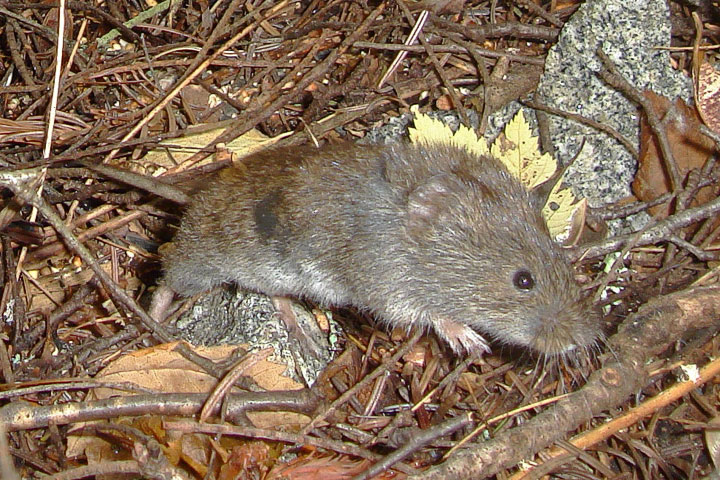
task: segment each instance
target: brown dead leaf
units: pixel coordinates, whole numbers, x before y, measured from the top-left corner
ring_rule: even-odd
[[[114,361],[96,375],[95,380],[111,382],[130,383],[145,388],[167,393],[205,393],[211,391],[217,383],[217,379],[211,376],[176,352],[176,342],[156,346],[127,354]],[[283,375],[287,366],[263,359],[247,370],[247,374],[261,387],[269,391],[303,389],[302,385]],[[288,427],[305,425],[309,420],[307,416],[289,412],[248,412],[247,416],[256,427],[261,428]],[[109,447],[108,443],[96,437],[85,437],[69,436],[66,454],[71,458],[92,451],[95,458],[107,458]],[[193,347],[197,354],[215,361],[225,360],[233,354],[237,347],[233,346],[220,346],[216,347]],[[181,439],[180,443],[175,446],[181,450],[176,453],[190,464],[201,464],[203,451],[196,448],[188,449],[185,441]],[[129,393],[108,388],[100,388],[89,392],[87,400],[102,399]],[[163,438],[156,429],[151,432],[159,440]]]
[[[264,480],[300,480],[320,478],[324,480],[348,480],[370,468],[370,462],[366,460],[358,461],[343,456],[321,457],[311,455],[297,458],[286,464],[276,466],[270,472]],[[407,477],[392,471],[387,471],[373,477],[374,480],[389,479],[400,479]]]
[[[165,170],[181,171],[186,167],[180,168],[176,167],[195,154],[199,148],[208,145],[221,135],[232,122],[224,121],[223,122],[198,124],[186,129],[185,134],[181,137],[161,141],[159,147],[147,153],[143,158],[143,162],[119,162],[115,165],[120,168],[132,170],[138,173],[149,173],[156,175]],[[270,146],[290,134],[283,134],[270,138],[254,128],[225,145],[224,148],[241,158]],[[205,165],[219,160],[212,155],[195,166]],[[227,156],[227,152],[221,154]]]
[[[221,112],[219,109],[211,112],[212,108],[222,101],[200,85],[189,85],[180,90],[180,97],[184,111],[185,111],[190,119],[192,124],[198,124],[198,117],[202,116],[203,123],[217,122],[221,120]]]
[[[205,393],[215,387],[217,380],[209,375],[196,365],[188,361],[175,351],[176,343],[160,345],[134,352],[119,358],[98,373],[95,380],[114,382],[129,382],[142,387],[168,393]],[[269,391],[303,389],[301,385],[283,374],[287,368],[285,365],[266,360],[259,362],[248,370],[247,374],[261,387]],[[271,428],[278,425],[303,424],[307,421],[307,417],[297,414],[289,414],[279,417],[277,413],[249,412],[248,416],[258,428]],[[192,347],[198,354],[215,361],[228,359],[237,347],[231,346],[219,346],[217,347]],[[109,389],[95,389],[92,394],[99,399],[124,393]]]
[[[701,120],[696,110],[687,106],[680,98],[674,102],[675,113],[667,121],[666,133],[679,171],[683,179],[691,169],[701,168],[714,149],[714,143],[699,131]],[[644,117],[641,124],[641,136],[640,155],[638,171],[632,185],[633,192],[640,201],[650,201],[665,193],[670,191],[670,183],[660,156],[658,143]],[[644,94],[652,102],[660,117],[664,117],[672,106],[669,99],[648,91]],[[710,187],[706,187],[698,192],[693,205],[704,203],[712,197],[714,190]],[[658,218],[665,218],[670,212],[670,205],[666,203],[651,209],[651,213]]]
[[[705,124],[716,133],[720,133],[720,72],[706,61],[700,65],[697,83],[697,96],[696,101],[700,115]]]
[[[412,11],[428,10],[437,15],[460,13],[465,9],[465,0],[422,0],[418,2],[410,2],[409,6]]]
[[[436,108],[444,111],[448,111],[454,108],[454,105],[452,99],[449,95],[446,94],[439,97],[436,101]]]
[[[203,434],[183,434],[180,443],[181,447],[179,453],[183,461],[203,478],[206,478],[211,457],[210,445],[208,436]]]
[[[228,460],[221,466],[218,480],[234,480],[240,478],[264,478],[269,468],[265,465],[271,456],[271,449],[267,442],[263,442],[253,441],[234,447]]]

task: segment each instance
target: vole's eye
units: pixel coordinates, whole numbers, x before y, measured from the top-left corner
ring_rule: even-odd
[[[521,290],[530,290],[534,287],[535,283],[532,275],[529,271],[525,270],[518,270],[513,277],[513,283],[515,287]]]

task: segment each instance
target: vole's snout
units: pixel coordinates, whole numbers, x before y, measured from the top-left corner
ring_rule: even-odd
[[[542,354],[552,356],[561,355],[569,353],[594,350],[601,341],[602,335],[599,316],[594,309],[583,306],[572,306],[564,311],[549,314],[538,320],[535,333],[533,332],[530,347]]]

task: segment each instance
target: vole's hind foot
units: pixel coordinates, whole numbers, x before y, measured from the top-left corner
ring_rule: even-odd
[[[148,312],[151,318],[158,322],[162,322],[167,317],[169,308],[174,296],[174,291],[164,284],[160,284],[157,288],[152,297],[150,308]]]
[[[444,318],[445,319],[435,319],[433,322],[434,329],[439,336],[444,339],[456,354],[471,353],[490,353],[491,350],[486,340],[472,328],[461,323]]]
[[[292,300],[286,297],[280,297],[272,296],[271,300],[275,308],[278,315],[287,328],[289,337],[293,338],[300,345],[301,350],[309,354],[314,357],[319,359],[323,358],[326,354],[316,342],[310,332],[305,331],[301,325],[296,314],[293,309]]]

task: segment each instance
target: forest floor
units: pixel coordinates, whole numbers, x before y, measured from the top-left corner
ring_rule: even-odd
[[[285,377],[271,350],[223,345],[202,348],[178,341],[172,326],[155,324],[144,311],[161,274],[159,246],[171,239],[183,209],[162,199],[161,186],[201,181],[251,149],[358,141],[416,105],[421,112],[454,111],[461,120],[474,110],[482,131],[490,114],[512,100],[525,100],[533,93],[549,50],[582,2],[497,1],[381,2],[318,0],[296,2],[100,0],[24,3],[0,1],[0,239],[2,291],[0,305],[0,478],[264,478],[570,478],[657,479],[700,478],[714,470],[720,449],[718,380],[720,289],[717,285],[719,216],[715,137],[693,116],[692,135],[653,124],[643,133],[691,151],[693,142],[708,142],[698,165],[664,160],[667,209],[650,210],[655,220],[638,235],[600,239],[583,236],[569,249],[580,281],[603,315],[604,342],[594,351],[556,358],[537,358],[527,351],[494,345],[493,354],[458,356],[430,332],[389,330],[365,313],[303,304],[326,332],[330,315],[344,329],[331,348],[334,355],[311,388]],[[689,2],[671,2],[672,44],[672,67],[696,80],[708,50],[693,47],[720,44],[720,16],[711,1],[692,11]],[[632,198],[584,213],[585,230],[605,232],[605,220],[658,206]],[[86,165],[101,162],[159,180],[145,189],[114,181]],[[713,82],[706,80],[701,89],[705,123],[713,125]],[[417,24],[419,40],[407,41]],[[505,82],[519,71],[523,81]]]

